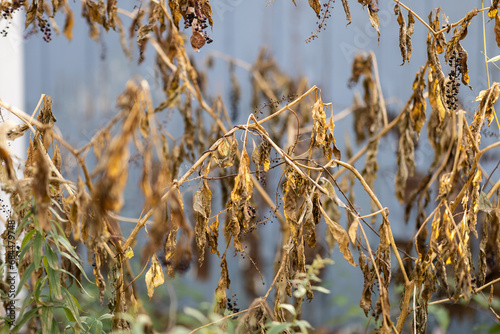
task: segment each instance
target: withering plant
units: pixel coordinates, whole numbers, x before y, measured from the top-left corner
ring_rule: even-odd
[[[308,323],[300,319],[304,299],[313,299],[315,290],[326,291],[314,285],[325,260],[315,260],[307,253],[321,242],[338,247],[346,262],[359,268],[364,278],[360,306],[367,316],[375,318],[379,333],[402,332],[410,328],[419,333],[426,332],[429,305],[460,300],[470,302],[471,297],[489,288],[488,308],[499,319],[492,305],[494,284],[498,282],[499,232],[499,180],[485,175],[480,159],[500,146],[500,141],[481,147],[482,129],[496,117],[493,105],[499,97],[500,83],[492,83],[478,95],[479,104],[470,123],[458,103],[459,85],[469,86],[468,55],[461,45],[471,21],[482,11],[495,20],[494,34],[500,33],[497,0],[487,9],[474,9],[458,22],[442,26],[443,14],[440,9],[433,10],[426,22],[404,3],[396,0],[394,10],[399,26],[399,45],[404,65],[412,55],[411,37],[417,20],[428,30],[426,63],[416,73],[411,95],[398,115],[389,121],[373,52],[354,57],[350,84],[362,83],[363,96],[353,104],[356,140],[366,145],[354,154],[347,148],[343,158],[335,140],[335,117],[332,105],[322,101],[320,88],[308,85],[305,79],[293,80],[281,71],[272,58],[262,51],[253,67],[229,58],[233,66],[244,66],[252,72],[253,103],[261,108],[249,113],[246,124],[233,125],[221,98],[208,99],[201,75],[188,56],[181,27],[190,28],[190,43],[196,52],[211,40],[205,30],[213,24],[209,0],[144,1],[130,16],[133,20],[127,35],[118,13],[118,0],[80,2],[93,39],[99,39],[101,28],[120,32],[125,53],[132,55],[127,39],[137,39],[141,62],[148,44],[156,50],[156,62],[166,99],[155,106],[146,80],[131,80],[117,100],[117,115],[81,148],[71,147],[55,129],[56,121],[49,96],[43,96],[32,117],[0,99],[0,108],[22,120],[22,125],[4,122],[0,134],[0,149],[2,190],[10,194],[11,208],[5,224],[15,221],[15,234],[3,233],[4,244],[17,243],[20,280],[16,293],[27,292],[16,323],[2,317],[2,332],[17,331],[25,325],[29,331],[59,332],[58,319],[64,319],[73,332],[100,330],[109,317],[111,329],[154,332],[137,279],[149,268],[144,276],[149,299],[165,283],[164,270],[169,277],[183,273],[198,261],[201,266],[209,256],[220,260],[220,276],[214,295],[213,315],[207,317],[190,308],[186,312],[206,324],[190,329],[194,332],[212,326],[219,332],[226,330],[264,332],[307,330]],[[228,257],[232,253],[247,256],[254,270],[246,274],[247,280],[261,273],[254,256],[259,244],[256,237],[270,220],[279,221],[281,231],[272,280],[263,296],[257,296],[250,307],[237,309],[231,301]],[[415,233],[404,249],[394,238],[388,210],[373,187],[378,171],[378,151],[381,138],[399,128],[398,170],[395,176],[395,196],[406,208],[406,219],[416,209]],[[67,1],[32,1],[1,1],[0,6],[5,20],[22,5],[26,10],[26,27],[44,33],[43,39],[50,42],[50,27],[59,32],[54,16],[61,10],[66,18],[63,31],[67,39],[72,37],[73,15]],[[129,234],[122,234],[120,211],[123,207],[132,151],[137,153],[142,172],[139,186],[145,199],[143,211]],[[78,306],[78,293],[84,293],[82,256],[73,249],[77,245],[85,245],[101,304],[108,303],[109,315],[83,317]],[[425,125],[434,156],[430,169],[411,187],[410,178],[416,174],[415,149]],[[15,173],[16,156],[10,151],[7,142],[23,136],[30,138],[22,180]],[[184,121],[184,134],[176,139],[162,126],[161,117],[177,111]],[[328,18],[335,1],[308,1],[319,19],[318,30],[307,41],[315,39]],[[369,214],[363,215],[355,204],[353,185],[359,183],[372,202]],[[69,180],[60,173],[63,156],[72,155],[78,163],[77,179]],[[378,1],[357,1],[366,7],[371,25],[378,31]],[[390,302],[392,282],[403,284],[399,305]],[[5,304],[10,301],[7,282],[2,270],[0,293]],[[181,192],[182,185],[197,182],[198,188],[192,196]],[[148,243],[137,246],[138,234],[147,228]],[[134,273],[131,264],[138,256],[144,271]],[[451,70],[445,75],[440,62],[443,55]],[[362,169],[352,167],[366,153],[366,159]],[[340,208],[347,214],[347,226],[341,226]],[[347,19],[351,20],[348,0],[342,0]],[[475,239],[479,239],[479,254],[475,257],[472,251]],[[87,165],[91,158],[98,162],[91,171]],[[172,329],[177,324],[169,322],[161,331]],[[82,290],[67,290],[74,283]],[[245,244],[255,245],[247,250]]]

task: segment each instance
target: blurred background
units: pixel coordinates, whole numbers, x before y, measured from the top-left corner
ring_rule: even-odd
[[[262,48],[273,57],[283,72],[293,78],[307,77],[308,86],[319,86],[324,102],[332,102],[334,113],[339,114],[351,105],[358,86],[348,87],[354,54],[375,52],[382,89],[389,114],[397,115],[411,94],[415,73],[425,64],[427,28],[417,21],[412,39],[414,49],[410,62],[403,67],[398,42],[398,30],[393,1],[379,0],[380,42],[368,19],[366,8],[351,0],[352,23],[348,26],[341,2],[336,1],[325,30],[320,32],[317,39],[306,44],[305,39],[317,29],[317,18],[306,1],[297,0],[297,7],[289,0],[246,0],[211,0],[214,25],[209,33],[214,42],[203,47],[199,54],[186,47],[198,69],[207,72],[207,86],[211,96],[221,95],[226,105],[230,105],[232,84],[227,56],[251,64],[255,62]],[[154,70],[155,54],[150,44],[146,50],[144,62],[138,66],[138,48],[133,46],[134,54],[131,60],[124,55],[116,32],[103,32],[99,41],[90,40],[87,23],[80,16],[81,9],[78,1],[71,4],[75,14],[75,25],[71,42],[61,35],[53,36],[49,44],[42,39],[42,33],[24,33],[24,109],[31,115],[43,93],[52,97],[56,124],[68,142],[76,147],[81,147],[116,114],[116,99],[131,77],[145,78],[151,87],[155,106],[164,100],[164,93]],[[304,305],[304,316],[313,326],[330,330],[363,331],[368,322],[358,305],[363,283],[361,272],[347,264],[336,247],[332,255],[335,264],[327,268],[323,277],[323,285],[332,291],[327,295],[318,294],[309,305]],[[196,263],[184,274],[168,281],[165,290],[156,292],[152,303],[162,309],[170,307],[174,300],[180,310],[186,305],[197,307],[203,301],[212,302],[220,270],[218,260],[214,258],[202,280]],[[394,175],[397,169],[396,155],[398,138],[396,134],[382,139],[378,156],[379,172],[374,188],[383,204],[389,208],[396,239],[407,240],[415,233],[413,222],[404,222],[404,208],[394,198]],[[474,91],[462,86],[459,99],[471,119],[477,104],[472,100],[487,86],[483,49],[482,21],[479,14],[472,22],[463,45],[469,54],[470,83]],[[430,316],[429,324],[432,333],[482,333],[496,323],[495,318],[487,313],[438,305]],[[279,241],[272,238],[278,234],[278,223],[260,226],[260,267],[264,281],[256,283],[256,292],[263,294],[272,280],[272,266]],[[430,1],[408,0],[404,2],[425,20],[433,8],[441,5],[450,22],[456,22],[474,7],[481,7],[481,2],[452,0]],[[258,108],[251,103],[251,76],[247,69],[236,66],[233,71],[240,86],[241,96],[236,109],[232,111],[234,124],[246,122],[248,115]],[[252,300],[247,292],[249,283],[240,276],[246,266],[252,266],[248,259],[228,258],[233,293],[241,310]],[[126,217],[139,217],[143,203],[137,198],[139,173],[131,172],[123,210],[120,215]],[[335,135],[339,149],[344,153],[346,140],[350,142],[355,153],[358,148],[353,133],[352,114],[336,123]],[[424,128],[416,154],[417,170],[426,171],[432,160]],[[493,31],[494,22],[486,22],[486,38],[489,58],[499,54]],[[164,125],[173,136],[179,136],[183,128],[181,117],[173,115]],[[65,176],[76,177],[76,162],[68,154],[62,161]],[[369,199],[361,191],[356,203],[366,215],[369,211]],[[142,1],[118,1],[119,8],[131,13]],[[483,136],[483,145],[498,139],[498,130],[493,122],[490,136]],[[184,196],[191,196],[199,185],[195,182],[182,188]],[[498,81],[499,69],[490,63],[491,81]],[[490,173],[498,161],[498,156],[483,166]],[[126,15],[121,15],[124,26],[129,27],[131,20]],[[130,223],[123,223],[124,234],[134,226]],[[56,20],[62,27],[64,18],[56,16]],[[446,75],[449,69],[443,65],[443,70]]]

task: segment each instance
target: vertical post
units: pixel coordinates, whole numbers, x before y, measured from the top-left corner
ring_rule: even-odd
[[[11,18],[0,16],[0,61],[0,99],[17,108],[24,110],[24,43],[23,32],[24,28],[23,9],[16,11]],[[15,293],[19,284],[19,277],[17,267],[17,245],[13,240],[9,240],[9,236],[13,237],[17,223],[10,219],[10,196],[0,190],[0,217],[0,235],[7,229],[6,239],[0,239],[3,244],[0,248],[0,256],[2,260],[7,262],[2,275],[9,286],[8,298],[6,307],[0,307],[0,315],[7,315],[13,323],[15,323],[16,311],[21,305],[20,296],[24,295],[23,291],[16,299]],[[19,138],[14,141],[9,141],[8,145],[11,154],[19,158],[24,159],[26,152],[25,144],[23,138]],[[7,121],[20,122],[5,110],[0,110],[0,123]],[[13,158],[13,162],[18,178],[22,177],[21,160]]]

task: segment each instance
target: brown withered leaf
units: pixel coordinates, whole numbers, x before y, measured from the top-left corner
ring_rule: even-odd
[[[196,221],[195,230],[195,235],[196,243],[200,252],[199,261],[201,266],[203,261],[207,242],[207,231],[209,220],[211,213],[211,203],[212,193],[209,188],[207,180],[203,180],[202,184],[202,188],[198,191],[196,193],[193,200],[193,209]]]
[[[175,191],[170,192],[169,200],[171,224],[179,226],[179,237],[176,241],[175,249],[173,253],[174,267],[175,271],[183,273],[189,269],[192,257],[192,251],[194,232],[184,214],[184,206],[182,200],[182,196],[179,189],[175,187]]]
[[[37,2],[32,2],[30,7],[28,9],[26,15],[25,25],[25,29],[33,22],[36,16],[37,10]]]
[[[25,132],[29,129],[28,125],[24,124],[20,124],[14,127],[10,127],[8,130],[7,128],[5,132],[7,135],[7,139],[11,141],[12,141],[24,135]]]
[[[206,228],[208,243],[211,249],[210,248],[211,253],[216,254],[220,257],[220,255],[218,249],[219,224],[219,215],[215,216],[215,220],[211,225]]]
[[[229,138],[224,138],[217,147],[217,151],[212,152],[212,157],[215,161],[219,167],[224,168],[232,166],[234,162],[238,147],[238,143],[236,139],[233,134],[233,137]]]
[[[295,179],[296,176],[295,171],[288,167],[285,171],[286,180],[284,186],[284,194],[283,198],[284,206],[284,214],[288,225],[291,231],[292,236],[294,239],[294,241],[298,243],[298,238],[299,230],[297,214],[297,207],[298,195],[294,189],[297,189]]]
[[[209,0],[201,0],[201,10],[203,14],[208,20],[210,26],[213,26],[212,11],[212,9]]]
[[[413,36],[414,31],[414,27],[415,19],[413,14],[410,10],[408,13],[408,21],[406,31],[406,43],[407,57],[407,61],[409,61],[411,57],[413,50],[411,39],[412,34]]]
[[[375,259],[377,263],[377,267],[381,269],[381,273],[383,273],[385,277],[385,281],[387,284],[386,288],[388,287],[390,276],[391,278],[391,264],[390,243],[390,239],[388,233],[388,231],[390,228],[388,221],[384,219],[383,223],[380,226],[379,230],[380,238],[380,242],[377,248],[376,255]]]
[[[190,42],[192,47],[195,52],[199,52],[199,48],[200,49],[205,45],[206,41],[205,37],[200,33],[195,31],[192,35],[190,39]]]
[[[413,128],[418,136],[426,120],[426,106],[427,104],[424,97],[424,91],[426,86],[425,81],[425,67],[422,67],[418,73],[416,74],[412,89],[414,90],[412,96],[413,102],[410,114],[411,119]]]
[[[500,83],[496,82],[492,84],[492,85],[486,92],[484,96],[481,100],[481,102],[479,108],[482,113],[484,111],[485,116],[488,121],[488,125],[489,127],[494,118],[493,110],[493,106],[494,104],[498,99],[500,91]],[[472,128],[472,123],[471,126]]]
[[[346,20],[348,21],[347,25],[351,24],[352,21],[351,16],[350,9],[349,5],[348,0],[342,0],[342,3],[344,11],[346,16]]]
[[[491,225],[494,216],[489,213],[486,216],[483,224],[481,240],[479,247],[479,264],[477,280],[477,285],[481,287],[484,283],[486,278],[488,266],[487,265],[487,259],[489,251],[488,243]]]
[[[356,245],[357,241],[357,232],[359,225],[359,219],[356,217],[354,217],[354,219],[351,223],[348,229],[348,233],[350,240],[353,245]]]
[[[9,134],[13,132],[17,128],[12,122],[8,121],[0,122],[0,177],[1,175],[0,181],[2,185],[3,191],[7,190],[8,184],[14,191],[15,184],[17,184],[17,178],[12,159],[12,153],[9,147],[8,138],[9,140]],[[29,177],[26,171],[25,173],[25,177]],[[30,147],[32,147],[32,142],[30,139]],[[30,165],[25,163],[25,166],[29,167]]]
[[[500,16],[498,15],[498,11],[496,8],[497,12],[495,16],[495,23],[494,30],[497,46],[499,46],[500,48]]]
[[[472,90],[472,88],[469,84],[469,80],[468,59],[468,54],[466,50],[464,49],[460,43],[458,43],[457,46],[457,52],[458,52],[460,56],[461,74],[461,80],[463,84],[467,86]]]
[[[360,253],[359,260],[359,265],[364,277],[364,285],[360,301],[360,306],[363,310],[367,317],[369,313],[371,308],[372,299],[373,285],[375,281],[375,272],[372,266],[371,269],[368,260],[362,250],[358,244],[359,255]]]
[[[225,290],[230,287],[230,281],[229,277],[226,256],[226,252],[222,257],[220,267],[221,265],[221,271],[220,276],[217,287],[215,290],[215,295],[216,303],[214,307],[214,312],[218,314],[224,314],[227,307],[227,299]]]
[[[428,33],[427,38],[427,55],[429,63],[438,82],[442,91],[444,91],[444,87],[445,77],[441,67],[441,64],[438,57],[438,50],[436,46],[436,40],[432,38],[430,33]]]
[[[446,45],[446,49],[445,60],[447,61],[452,57],[453,52],[456,48],[458,43],[466,37],[468,32],[468,27],[472,19],[479,13],[478,9],[474,9],[469,12],[463,19],[459,26],[455,29],[452,37]]]
[[[395,179],[395,186],[396,196],[401,203],[405,202],[406,183],[409,176],[413,175],[415,168],[414,153],[415,149],[414,142],[414,132],[411,127],[410,116],[410,109],[409,105],[412,98],[411,96],[410,99],[407,103],[403,111],[404,115],[402,120],[399,125],[400,136],[397,159],[398,169]]]
[[[498,12],[498,6],[500,1],[498,0],[493,0],[489,10],[488,13],[489,18],[493,18],[497,16]]]
[[[232,192],[231,193],[231,200],[235,203],[242,201],[247,201],[251,198],[253,190],[253,184],[251,179],[250,168],[249,170],[250,160],[246,148],[243,148],[241,156],[238,174],[235,179],[235,184]]]
[[[477,218],[478,213],[479,209],[479,201],[480,183],[482,179],[482,174],[480,170],[477,170],[472,180],[472,187],[470,195],[470,208],[468,214],[468,225],[469,232],[472,232],[477,238],[478,236],[476,228]]]
[[[49,183],[50,169],[49,165],[40,149],[36,149],[36,145],[34,154],[35,158],[35,171],[33,176],[36,181],[32,182],[33,195],[35,199],[37,211],[37,216],[40,227],[45,231],[50,231],[49,212],[48,208],[50,204]]]
[[[376,8],[370,4],[369,6],[368,4],[368,14],[370,22],[370,23],[372,26],[377,32],[378,38],[378,42],[380,42],[380,41],[379,20],[377,12],[378,12],[378,8]]]
[[[65,22],[64,25],[63,32],[67,39],[70,40],[72,39],[72,32],[74,24],[73,12],[67,6]]]
[[[178,30],[179,28],[179,22],[180,20],[183,16],[180,9],[179,1],[177,0],[169,0],[168,3],[170,10],[172,14],[173,23]]]
[[[319,0],[308,0],[309,5],[315,12],[318,17],[319,17],[320,12],[321,8],[321,4],[320,4]]]
[[[262,141],[257,148],[254,141],[253,144],[252,160],[256,167],[255,175],[257,180],[261,180],[261,167],[264,174],[269,170],[270,164],[270,160],[269,160],[271,149],[271,145],[266,141]]]
[[[305,195],[306,199],[303,205],[305,206],[302,210],[306,210],[303,223],[303,236],[307,243],[310,248],[314,248],[316,244],[315,222],[315,218],[313,212],[314,209],[312,200],[310,195]]]
[[[336,222],[330,219],[324,209],[320,207],[322,213],[325,219],[325,221],[330,231],[339,244],[339,248],[345,259],[348,263],[355,267],[358,265],[354,261],[352,254],[349,248],[349,236],[345,230]]]
[[[403,17],[402,13],[398,4],[397,3],[394,7],[394,13],[397,17],[397,21],[399,25],[399,46],[401,54],[403,61],[401,65],[402,65],[406,62],[407,58],[407,48],[406,44],[407,40],[407,29],[404,17]]]
[[[151,261],[151,265],[145,276],[145,280],[147,288],[147,293],[150,299],[154,294],[154,289],[164,283],[164,276],[163,271],[156,254],[153,254]]]
[[[327,129],[326,116],[324,109],[324,105],[320,97],[315,102],[312,108],[312,116],[314,123],[313,132],[312,130],[311,137],[312,145],[320,147],[324,146],[326,143],[325,138],[326,140],[326,133]]]
[[[433,113],[437,114],[440,124],[444,120],[447,110],[444,102],[443,95],[444,95],[441,89],[441,85],[438,76],[435,71],[434,66],[431,65],[428,75],[428,90],[429,102]]]
[[[164,247],[165,255],[165,261],[168,275],[172,278],[175,276],[175,267],[176,263],[175,254],[177,247],[177,234],[179,227],[175,223],[172,227],[168,233]],[[163,224],[166,225],[168,224]]]
[[[88,0],[86,0],[83,5],[87,7],[89,14],[90,19],[94,22],[99,23],[97,24],[103,25],[106,19],[105,12],[104,2],[95,2]]]
[[[59,172],[61,171],[62,159],[59,146],[58,144],[55,144],[54,149],[52,160],[53,163],[56,168]],[[54,188],[56,194],[58,194],[60,190],[60,183],[56,181],[52,182],[51,183],[51,184]],[[52,176],[56,178],[56,173],[52,171]]]

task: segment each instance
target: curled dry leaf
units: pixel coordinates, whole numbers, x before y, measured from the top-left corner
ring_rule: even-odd
[[[205,37],[200,33],[198,32],[194,32],[191,37],[190,40],[191,45],[194,51],[199,52],[199,48],[200,49],[205,45],[206,41]]]
[[[339,248],[344,257],[348,263],[355,267],[358,265],[354,261],[352,254],[349,248],[349,237],[346,231],[336,222],[330,219],[327,214],[321,206],[320,208],[325,218],[325,221],[330,231],[339,244]]]
[[[155,253],[151,259],[151,265],[145,276],[145,281],[146,283],[148,295],[151,299],[154,294],[154,289],[164,283],[164,277],[163,270]]]
[[[370,23],[372,26],[377,32],[378,38],[378,42],[380,42],[379,20],[378,15],[379,8],[378,7],[378,0],[358,0],[358,2],[363,4],[363,6],[367,6],[368,11],[368,15]]]
[[[402,65],[406,62],[407,58],[406,37],[406,29],[407,29],[406,25],[405,20],[401,12],[400,8],[398,4],[397,3],[394,7],[394,13],[397,17],[397,21],[399,25],[399,46],[403,61]]]
[[[35,167],[34,180],[37,181],[32,183],[33,195],[35,199],[38,219],[41,228],[45,231],[49,231],[51,227],[49,220],[49,211],[48,209],[50,204],[49,185],[50,168],[48,163],[45,158],[44,154],[35,146],[35,150],[34,154],[35,158]]]
[[[251,198],[253,190],[253,184],[251,179],[250,168],[249,170],[250,160],[246,148],[243,148],[241,156],[238,174],[235,179],[235,184],[232,192],[231,193],[231,200],[235,203],[242,201],[247,201]]]
[[[321,4],[320,4],[319,0],[308,0],[309,4],[309,5],[315,12],[318,17],[319,17],[320,12],[321,8]]]
[[[220,276],[217,287],[215,290],[215,295],[216,303],[214,307],[214,312],[220,314],[224,314],[227,307],[227,299],[225,290],[230,287],[230,282],[227,264],[226,255],[225,252],[222,258],[220,266],[221,266],[221,271]]]
[[[342,3],[344,11],[346,16],[346,20],[348,21],[347,25],[351,24],[352,21],[351,16],[350,9],[349,5],[348,0],[342,0]]]
[[[202,184],[202,188],[198,191],[196,193],[193,200],[193,209],[196,221],[195,229],[195,233],[196,243],[200,252],[199,261],[201,266],[203,261],[207,242],[207,232],[209,220],[211,213],[211,203],[212,193],[209,188],[206,180],[203,180]]]

